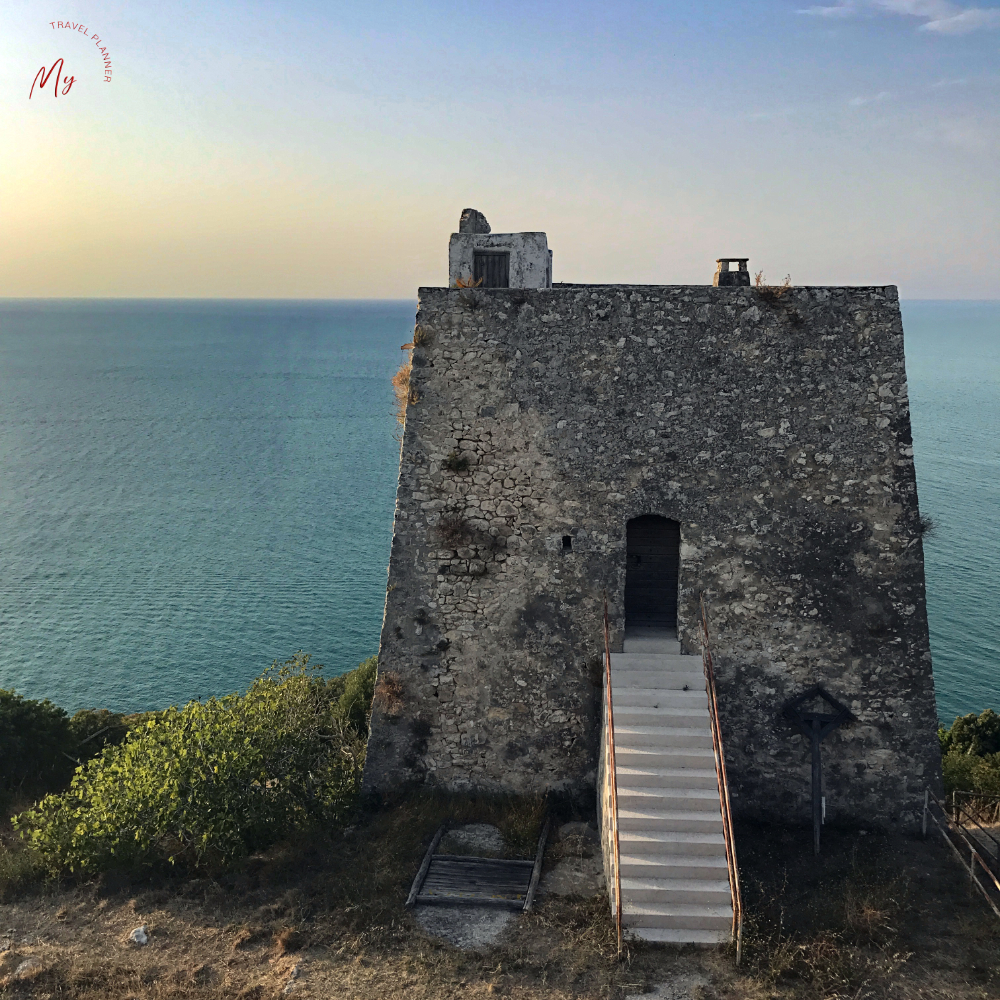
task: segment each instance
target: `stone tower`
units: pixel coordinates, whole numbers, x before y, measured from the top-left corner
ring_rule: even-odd
[[[925,602],[923,560],[899,305],[894,286],[760,289],[718,278],[713,286],[535,285],[420,289],[379,663],[380,675],[394,694],[375,709],[364,781],[371,793],[419,781],[451,788],[585,791],[593,787],[597,760],[604,595],[612,621],[612,650],[620,650],[626,628],[647,620],[675,630],[683,653],[699,652],[697,608],[702,593],[708,609],[734,810],[739,815],[804,822],[810,814],[809,744],[780,714],[789,700],[817,683],[848,707],[856,720],[829,738],[823,748],[828,821],[913,825],[927,785],[940,792],[940,758]],[[486,239],[481,221],[451,238],[455,245]],[[504,236],[513,255],[527,242]]]

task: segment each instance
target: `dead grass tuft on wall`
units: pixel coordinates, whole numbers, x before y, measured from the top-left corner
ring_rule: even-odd
[[[401,715],[404,707],[404,685],[401,677],[396,671],[387,671],[379,673],[374,692],[373,704],[390,717],[397,717]]]
[[[391,380],[396,401],[396,416],[399,426],[405,425],[406,408],[411,396],[410,379],[412,368],[412,360],[408,356]]]
[[[769,304],[777,304],[792,288],[789,275],[787,275],[781,284],[776,286],[768,284],[763,271],[755,273],[755,287],[760,298]]]

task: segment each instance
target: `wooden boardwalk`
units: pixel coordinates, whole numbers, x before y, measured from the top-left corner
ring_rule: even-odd
[[[444,825],[436,832],[414,881],[406,905],[423,904],[497,906],[526,912],[531,909],[540,874],[549,825],[547,819],[542,828],[535,860],[491,858],[434,853],[445,830]]]

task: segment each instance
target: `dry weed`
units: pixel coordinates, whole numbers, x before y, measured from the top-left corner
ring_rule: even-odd
[[[405,425],[406,408],[411,395],[410,384],[410,379],[412,368],[412,361],[408,358],[397,371],[391,380],[396,400],[396,417],[399,425]]]
[[[777,304],[791,289],[790,275],[787,275],[781,284],[776,286],[768,284],[763,271],[760,271],[755,274],[755,287],[761,299],[770,304]]]
[[[380,672],[374,691],[373,703],[389,717],[397,717],[401,715],[404,707],[404,686],[400,673],[393,671]]]
[[[274,938],[276,955],[280,956],[299,950],[303,947],[304,941],[302,934],[296,929],[286,927],[279,932]]]

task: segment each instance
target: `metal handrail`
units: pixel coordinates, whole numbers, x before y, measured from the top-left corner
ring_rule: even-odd
[[[980,822],[972,815],[971,811],[960,803],[957,799],[953,799],[954,814],[956,825],[963,829],[967,829],[965,820],[972,823],[986,839],[992,842],[997,853],[997,860],[1000,861],[1000,841],[991,832],[984,828]]]
[[[968,791],[953,791],[952,796],[953,809],[961,808],[978,823],[978,818],[972,816],[972,812],[968,803],[974,803],[982,807],[982,803],[990,803],[994,819],[989,822],[996,823],[1000,820],[1000,796],[990,796]],[[976,810],[982,815],[987,811],[982,808]],[[965,805],[959,805],[960,798],[965,800]]]
[[[1000,910],[978,878],[976,878],[974,862],[978,862],[990,878],[998,892],[1000,892],[1000,882],[972,844],[963,828],[952,821],[944,805],[939,801],[934,793],[928,790],[929,794],[925,792],[925,803],[930,799],[939,809],[948,827],[943,827],[933,812],[925,805],[925,816],[929,816],[955,854],[961,865],[968,870],[971,882],[978,890],[998,918],[1000,918]],[[970,859],[967,865],[948,833],[952,829],[969,850]]]
[[[700,597],[703,663],[708,700],[724,836],[729,880],[733,905],[733,916],[732,935],[736,942],[736,964],[740,965],[742,945],[743,908],[736,852],[727,774],[721,730],[705,600],[703,593]]]
[[[618,952],[620,956],[622,948],[622,914],[618,806],[617,781],[611,675],[610,632],[606,592],[604,598],[603,632],[605,651],[606,704],[607,708],[607,734],[609,789],[610,796],[609,811],[613,826],[613,861],[615,892],[615,914]]]

